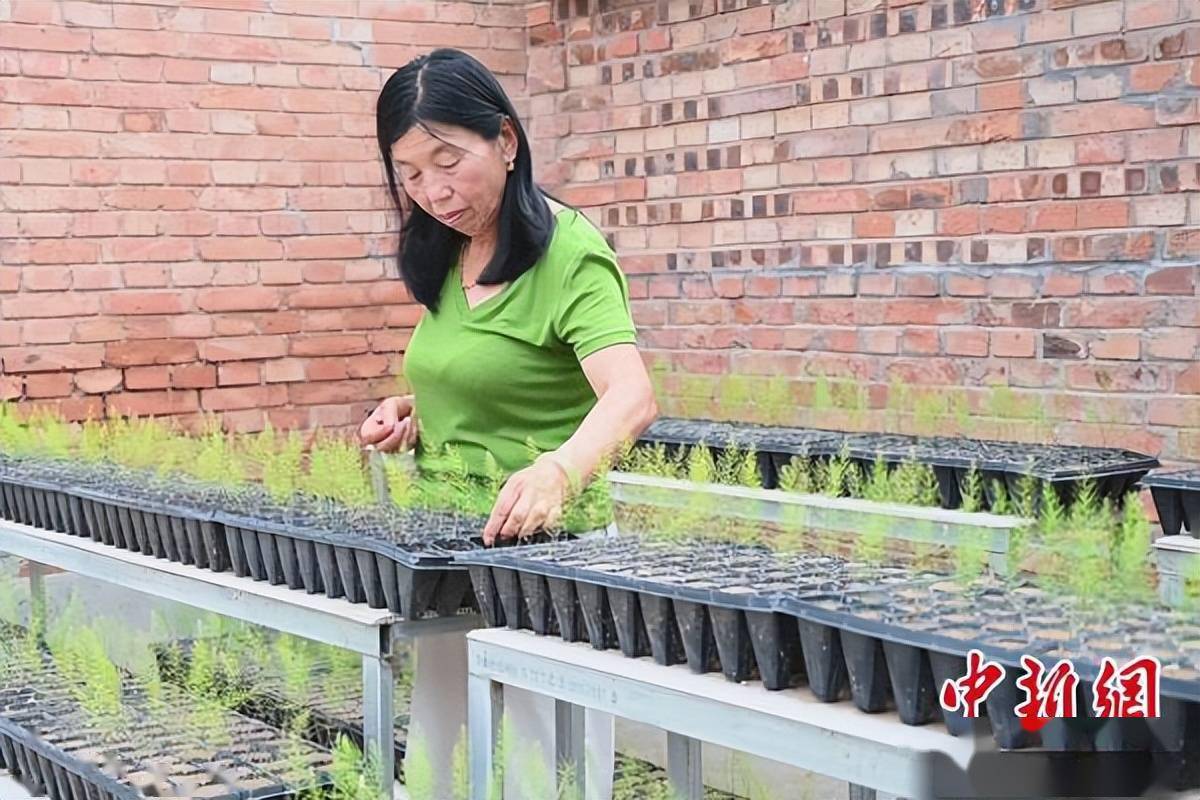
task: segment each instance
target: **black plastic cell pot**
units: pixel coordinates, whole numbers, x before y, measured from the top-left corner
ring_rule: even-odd
[[[817,699],[823,702],[835,702],[844,698],[848,685],[848,680],[839,631],[833,627],[809,620],[799,619],[798,624],[806,673],[810,690]]]

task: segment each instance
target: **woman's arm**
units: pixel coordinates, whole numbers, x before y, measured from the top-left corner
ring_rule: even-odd
[[[622,445],[640,435],[656,418],[658,411],[651,381],[636,346],[632,344],[617,344],[600,350],[582,359],[580,364],[597,397],[597,402],[571,437],[559,448],[540,457],[530,467],[513,474],[501,492],[484,531],[485,543],[490,544],[496,539],[530,534],[540,527],[556,525],[569,490],[582,488]]]

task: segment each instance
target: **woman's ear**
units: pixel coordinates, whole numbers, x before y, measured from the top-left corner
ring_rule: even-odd
[[[501,154],[506,162],[512,162],[516,157],[518,146],[518,139],[515,124],[509,116],[505,115],[501,125],[500,140]]]

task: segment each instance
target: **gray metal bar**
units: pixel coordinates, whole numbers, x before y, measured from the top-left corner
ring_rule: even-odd
[[[498,766],[495,761],[497,743],[501,741],[501,728],[504,710],[503,686],[485,677],[471,675],[468,679],[468,748],[470,779],[470,800],[501,800],[492,796],[491,785]]]
[[[731,684],[718,675],[695,675],[686,670],[659,665],[519,631],[489,629],[467,634],[471,686],[502,683],[667,730],[678,735],[775,760],[842,780],[908,798],[932,797],[931,772],[933,762],[965,768],[976,748],[973,741],[953,738],[941,730],[904,726],[893,712],[865,716],[847,703],[822,704],[800,689],[769,693],[760,687]],[[470,726],[475,758],[488,735],[480,726],[493,718],[476,719],[481,703],[472,696]]]
[[[704,800],[704,788],[702,768],[702,742],[668,730],[667,735],[667,768],[669,783],[675,799],[682,800]]]
[[[555,700],[555,767],[560,778],[567,777],[582,792],[587,790],[585,709],[577,705]],[[559,791],[562,796],[565,785],[560,780]]]
[[[478,617],[469,615],[408,622],[388,611],[296,591],[224,573],[216,573],[108,546],[78,537],[9,522],[0,522],[0,551],[23,558],[169,600],[371,656],[380,653],[380,626],[388,626],[394,642],[429,632],[470,629],[479,625]]]
[[[394,705],[394,678],[391,660],[390,633],[385,625],[380,631],[378,652],[374,655],[363,654],[362,659],[364,717],[364,753],[372,754],[377,761],[380,786],[386,797],[392,797],[395,770],[394,741],[395,712]]]

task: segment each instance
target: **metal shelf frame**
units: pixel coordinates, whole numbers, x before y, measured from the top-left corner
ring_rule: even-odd
[[[802,689],[768,693],[760,684],[732,684],[718,674],[695,675],[683,667],[662,667],[647,659],[629,659],[614,651],[596,651],[585,643],[570,644],[524,631],[489,629],[468,633],[469,683],[469,742],[472,800],[486,800],[504,711],[504,685],[553,697],[556,702],[555,753],[557,764],[569,763],[580,786],[585,786],[586,750],[580,721],[583,709],[595,709],[666,730],[668,737],[668,776],[676,797],[698,800],[704,797],[700,742],[708,742],[849,782],[851,799],[872,800],[878,791],[906,798],[933,798],[937,768],[965,769],[980,745],[976,740],[952,737],[938,726],[916,727],[903,725],[894,713],[865,715],[848,703],[821,704]]]
[[[30,579],[33,603],[44,603],[44,579],[36,565],[46,565],[111,584],[337,647],[352,650],[362,658],[364,702],[364,742],[378,757],[381,786],[387,797],[394,797],[394,644],[422,635],[447,631],[466,631],[479,626],[479,616],[469,615],[409,621],[387,610],[306,593],[224,573],[218,573],[108,546],[83,538],[11,522],[0,522],[0,551],[31,562]]]

